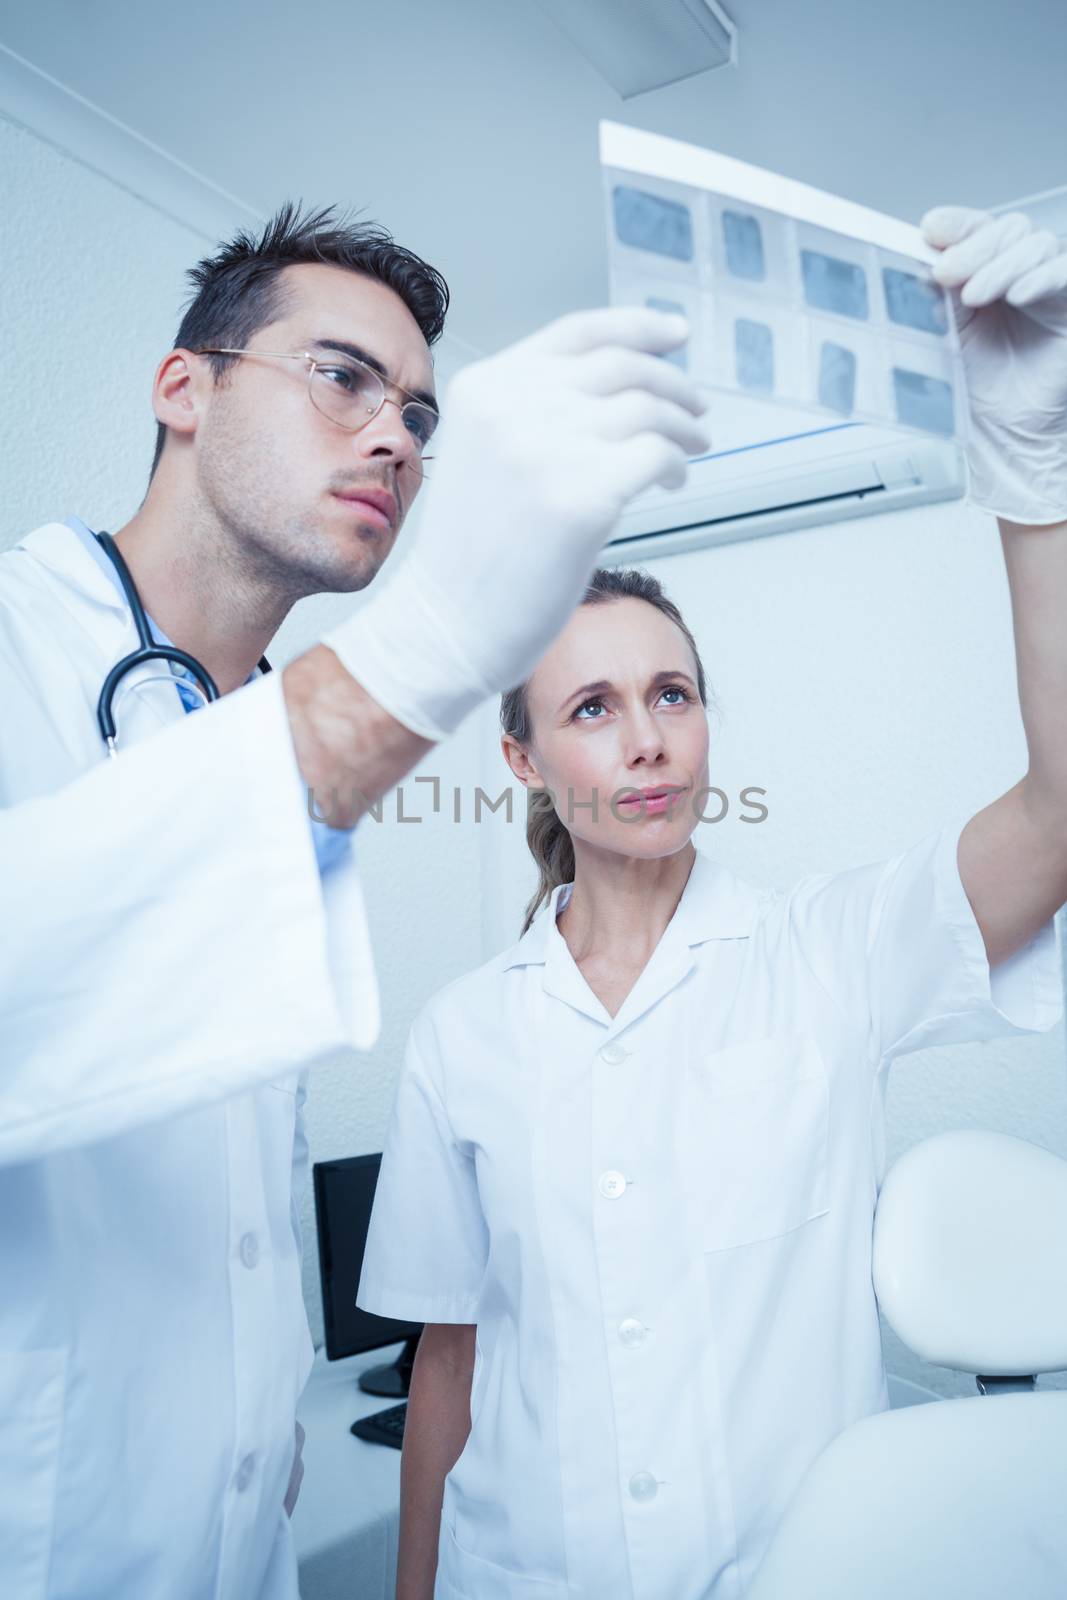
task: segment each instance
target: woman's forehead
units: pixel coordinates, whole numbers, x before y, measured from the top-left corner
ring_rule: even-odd
[[[650,603],[629,596],[605,602],[580,606],[537,666],[530,680],[530,707],[558,709],[556,702],[585,684],[600,680],[616,682],[621,686],[644,682],[659,672],[673,670],[694,675],[693,653],[682,631],[673,620]]]

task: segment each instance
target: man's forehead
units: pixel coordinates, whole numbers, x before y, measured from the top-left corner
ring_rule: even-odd
[[[283,322],[305,348],[351,345],[375,359],[395,381],[414,391],[434,392],[433,367],[429,348],[414,316],[396,292],[378,280],[351,269],[328,264],[306,263],[287,267],[281,275],[281,291],[273,321]]]

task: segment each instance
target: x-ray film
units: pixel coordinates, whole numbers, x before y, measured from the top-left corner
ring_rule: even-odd
[[[957,336],[949,297],[929,272],[936,255],[912,225],[760,168],[678,141],[604,121],[600,128],[613,302],[644,304],[685,313],[693,329],[689,345],[673,358],[704,387],[831,414],[837,419],[880,423],[946,438],[963,437],[967,406]]]

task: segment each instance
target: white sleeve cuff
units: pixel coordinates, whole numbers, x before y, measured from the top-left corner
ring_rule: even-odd
[[[967,989],[973,996],[973,1009],[988,1012],[996,1032],[1026,1031],[1045,1032],[1055,1025],[1063,1016],[1063,979],[1055,918],[1050,918],[1025,946],[990,968],[984,939],[959,875],[957,851],[960,836],[966,819],[945,825],[935,853],[935,899],[938,911],[951,931],[960,954]],[[998,1019],[1006,1025],[1002,1030],[995,1027]]]

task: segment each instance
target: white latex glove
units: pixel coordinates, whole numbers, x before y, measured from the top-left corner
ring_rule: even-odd
[[[1027,215],[1016,212],[997,217],[971,208],[942,206],[925,213],[920,226],[928,244],[944,251],[932,269],[935,280],[950,289],[959,333],[970,403],[971,427],[967,450],[971,480],[970,499],[980,507],[1015,523],[1039,525],[1067,520],[1067,247],[1049,230],[1035,230]]]
[[[434,464],[414,548],[388,584],[358,613],[323,638],[347,669],[396,720],[432,741],[444,738],[483,699],[521,682],[568,620],[627,500],[655,483],[674,488],[685,481],[687,457],[707,450],[708,434],[695,420],[706,408],[698,390],[675,365],[659,358],[689,336],[684,318],[644,308],[620,307],[570,314],[496,355],[464,368],[449,386]]]

